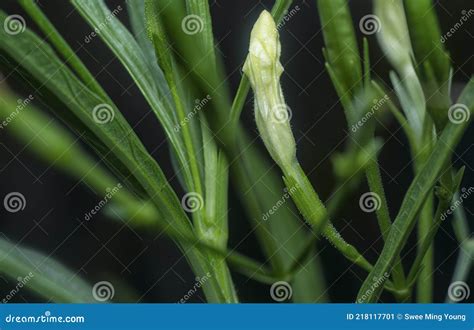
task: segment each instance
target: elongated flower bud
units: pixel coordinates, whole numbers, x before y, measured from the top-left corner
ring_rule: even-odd
[[[296,148],[294,139],[289,122],[291,113],[285,102],[280,84],[280,77],[283,71],[282,65],[279,60],[280,56],[280,45],[278,33],[275,23],[269,12],[263,11],[255,24],[251,33],[249,53],[246,61],[243,70],[249,79],[254,92],[255,104],[255,116],[258,129],[262,139],[271,156],[280,167],[284,167],[292,163],[296,158]]]

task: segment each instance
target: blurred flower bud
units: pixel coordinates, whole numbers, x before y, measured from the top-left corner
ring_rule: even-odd
[[[374,0],[374,12],[381,22],[381,27],[380,31],[377,35],[379,43],[389,61],[397,71],[405,90],[402,96],[404,103],[402,106],[408,119],[409,124],[417,137],[421,140],[422,131],[426,108],[426,103],[423,90],[412,61],[413,54],[408,27],[402,0]]]

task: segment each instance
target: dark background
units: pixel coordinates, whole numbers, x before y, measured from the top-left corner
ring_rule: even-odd
[[[26,210],[11,214],[0,208],[0,234],[15,242],[38,249],[68,266],[92,283],[107,279],[115,285],[117,298],[146,302],[176,302],[194,285],[195,279],[178,250],[167,238],[133,230],[115,223],[100,214],[87,224],[83,221],[84,213],[93,208],[102,196],[98,196],[84,185],[64,175],[48,165],[38,161],[2,130],[0,134],[0,198],[12,191],[21,191],[27,200]],[[342,110],[324,67],[322,52],[323,42],[315,1],[295,1],[301,10],[281,28],[282,62],[285,69],[282,82],[287,102],[293,111],[292,125],[298,144],[298,156],[305,169],[314,169],[309,176],[323,199],[329,198],[334,180],[330,157],[334,152],[344,148],[346,125]],[[164,137],[157,121],[125,70],[98,38],[87,44],[83,40],[92,30],[66,0],[41,0],[40,5],[61,33],[77,52],[131,123],[144,143],[168,176],[172,177],[168,146],[163,143]],[[241,64],[246,55],[250,30],[262,8],[270,9],[273,1],[221,1],[211,1],[214,33],[222,52],[233,95],[241,76]],[[390,117],[378,133],[386,142],[380,157],[384,181],[393,217],[413,176],[406,139],[396,123]],[[382,244],[371,245],[380,236],[374,215],[362,212],[358,206],[358,196],[368,188],[363,185],[335,222],[345,239],[366,253],[368,259],[374,263]],[[352,302],[366,274],[354,267],[325,242],[321,242],[321,253],[331,301]],[[474,32],[474,16],[446,44],[453,58],[454,74],[453,94],[454,100],[474,71],[473,46]],[[451,279],[458,248],[449,221],[445,221],[436,238],[435,301],[442,302]],[[439,0],[436,7],[444,33],[460,20],[462,10],[472,8],[472,0]],[[474,132],[471,126],[455,154],[456,167],[467,166],[462,187],[474,186],[472,142]],[[240,241],[250,229],[235,194],[230,194],[230,246]],[[268,287],[235,274],[234,278],[242,301],[270,302]],[[386,79],[389,66],[382,57],[375,38],[370,36],[371,59],[379,78]],[[353,18],[356,23],[365,15],[371,13],[371,1],[350,1]],[[261,257],[254,237],[250,236],[240,244],[239,250],[254,257]],[[256,134],[250,97],[242,116],[249,130]],[[3,1],[0,8],[11,14],[18,13],[27,18],[15,1]],[[13,281],[0,277],[0,296],[6,294],[15,285]],[[117,17],[128,25],[125,5],[121,1],[108,1],[111,9],[121,4],[124,9]],[[13,300],[33,302],[42,301],[23,290]],[[412,257],[416,237],[411,237],[404,252]],[[468,218],[472,221],[472,197],[464,202]],[[203,301],[202,295],[195,295],[191,301]],[[27,20],[27,26],[32,27],[31,21]]]

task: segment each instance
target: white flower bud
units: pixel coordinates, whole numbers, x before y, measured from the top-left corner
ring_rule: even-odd
[[[278,33],[274,20],[269,12],[263,11],[252,29],[249,50],[249,54],[244,65],[243,70],[249,79],[254,92],[255,104],[255,116],[258,129],[262,139],[271,156],[280,167],[284,167],[296,160],[296,148],[294,139],[289,122],[291,113],[285,102],[280,84],[280,77],[283,71],[282,65],[279,60],[280,56],[280,45]]]

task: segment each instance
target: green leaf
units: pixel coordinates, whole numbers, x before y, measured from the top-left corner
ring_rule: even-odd
[[[185,110],[184,93],[181,83],[182,80],[174,62],[171,46],[168,42],[163,28],[160,21],[158,13],[159,8],[156,5],[157,1],[145,1],[145,13],[148,35],[154,46],[156,57],[159,65],[163,71],[167,82],[169,86],[174,103],[178,120],[180,124],[177,129],[181,134],[190,170],[192,177],[188,179],[187,190],[203,195],[202,180],[202,175],[200,168],[202,155],[197,153],[202,151],[202,145],[199,140],[192,139],[191,125],[185,121],[188,111]]]
[[[224,154],[218,150],[209,128],[204,120],[202,120],[203,144],[205,146],[204,153],[205,187],[205,216],[202,223],[196,224],[196,228],[200,236],[222,248],[227,246],[228,232],[227,220],[228,176],[228,165]]]
[[[183,104],[184,95],[180,82],[185,80],[181,75],[177,67],[159,15],[160,9],[156,1],[145,1],[145,12],[148,34],[153,43],[158,62],[164,73],[170,88],[179,120],[181,124],[180,129],[186,149],[194,182],[193,186],[187,188],[202,198],[204,197],[204,204],[202,209],[192,215],[198,237],[212,243],[218,243],[222,248],[227,246],[227,209],[223,218],[217,218],[215,212],[215,204],[224,201],[220,199],[216,200],[214,192],[216,188],[216,180],[223,180],[219,175],[227,175],[227,171],[220,174],[217,170],[217,147],[209,132],[203,132],[203,142],[191,138],[190,121],[186,122],[185,111]],[[237,299],[230,275],[224,258],[209,254],[209,261],[213,268],[215,275],[222,287],[228,302],[236,302]],[[204,163],[198,164],[198,158],[202,157],[202,151],[204,155]],[[223,206],[227,205],[226,194],[220,197],[225,199]],[[204,168],[204,179],[200,171],[200,167]],[[202,130],[207,130],[203,119]],[[203,187],[201,180],[205,180]],[[198,149],[200,154],[196,154]],[[197,117],[202,116],[198,113]]]
[[[210,18],[207,6],[197,4],[186,6],[186,0],[163,0],[152,2],[159,16],[159,20],[165,29],[168,40],[172,40],[172,47],[176,55],[175,60],[183,69],[185,77],[192,78],[195,86],[199,87],[199,95],[211,95],[213,106],[205,110],[206,117],[219,143],[226,144],[233,143],[233,139],[227,134],[229,99],[227,85],[221,60],[215,54],[215,50],[208,35],[211,28]]]
[[[254,226],[257,237],[263,246],[264,253],[279,272],[291,266],[291,261],[305,244],[308,236],[306,231],[301,225],[292,205],[280,209],[278,213],[272,216],[272,221],[263,221],[262,217],[281,197],[283,190],[280,174],[275,170],[268,170],[272,166],[238,123],[238,119],[249,90],[245,88],[239,88],[240,98],[236,98],[232,107],[230,118],[235,118],[234,126],[229,119],[230,103],[226,86],[221,82],[226,81],[218,54],[216,54],[216,66],[204,56],[212,50],[210,49],[201,56],[199,50],[202,46],[196,43],[196,34],[188,35],[183,32],[181,24],[184,17],[190,14],[183,5],[184,1],[172,0],[158,2],[162,7],[160,16],[166,29],[168,38],[173,41],[174,50],[178,53],[175,59],[193,79],[201,94],[207,94],[212,90],[210,108],[204,111],[213,131],[217,143],[223,146],[229,160],[233,160],[231,164],[232,181]],[[309,302],[322,301],[326,299],[323,275],[320,271],[319,261],[317,257],[307,263],[298,273],[295,278],[294,295],[295,300]],[[277,0],[272,11],[276,20],[280,20],[286,10],[293,1]],[[212,79],[216,81],[217,85],[211,85]],[[240,87],[247,80],[242,78]],[[217,78],[211,77],[217,72]]]
[[[162,211],[169,212],[169,216],[181,218],[181,222],[175,221],[176,225],[180,225],[183,230],[189,230],[189,222],[181,207],[179,201],[167,182],[160,168],[147,152],[136,135],[118,110],[113,104],[106,104],[104,100],[91,92],[59,61],[52,49],[31,32],[28,30],[19,35],[12,36],[1,30],[0,48],[14,58],[21,59],[21,65],[37,79],[44,82],[44,85],[62,100],[74,114],[80,120],[108,147],[110,151],[117,155],[128,168],[139,180],[148,193],[158,201],[160,207],[167,205]],[[101,123],[101,114],[106,115],[105,120],[111,121]],[[0,18],[2,22],[6,17],[4,13],[0,13]],[[160,195],[156,197],[156,191],[162,191]]]
[[[413,53],[410,40],[408,27],[404,10],[402,0],[374,0],[374,13],[379,18],[381,27],[380,32],[377,33],[378,41],[389,61],[396,70],[400,78],[398,82],[395,75],[391,75],[392,82],[398,84],[395,87],[400,100],[406,100],[402,106],[407,116],[409,124],[412,128],[417,139],[417,145],[421,144],[426,110],[426,103],[423,90],[412,61]]]
[[[63,38],[39,7],[33,0],[19,0],[20,4],[23,8],[32,18],[46,36],[48,40],[50,40],[56,49],[62,56],[65,61],[70,64],[85,84],[94,92],[104,98],[109,98],[105,92],[82,62],[69,45]]]
[[[391,268],[396,257],[399,254],[415,224],[417,215],[423,205],[425,200],[438,179],[443,168],[450,159],[452,153],[471,121],[467,120],[460,123],[454,123],[450,122],[445,128],[435,145],[431,154],[426,163],[411,184],[404,198],[399,212],[393,224],[383,249],[372,271],[364,282],[359,291],[357,302],[376,302],[380,295],[382,288],[381,284],[374,288],[373,281],[382,281],[386,280],[385,273],[390,272]],[[472,79],[460,97],[458,103],[466,105],[470,116],[474,108],[474,79]]]
[[[148,64],[156,66],[157,65],[157,61],[154,48],[151,42],[148,37],[147,32],[145,14],[145,0],[135,0],[133,1],[127,1],[127,10],[129,17],[132,32],[138,44],[141,48],[145,57],[146,57]]]
[[[436,16],[435,7],[432,0],[428,0],[408,1],[404,1],[408,24],[414,51],[414,56],[417,63],[425,94],[430,96],[427,100],[427,109],[435,122],[438,132],[441,132],[448,119],[448,115],[447,110],[451,104],[451,62],[450,57],[444,45],[446,41],[445,37],[441,35],[439,24]]]
[[[95,302],[92,295],[92,287],[75,273],[71,271],[50,257],[29,248],[21,247],[0,237],[0,272],[19,283],[22,283],[25,287],[49,301],[60,303],[91,303]]]
[[[187,12],[191,15],[195,15],[201,19],[202,25],[202,31],[198,32],[195,36],[206,57],[206,60],[212,63],[216,63],[215,49],[211,15],[210,14],[209,4],[207,0],[186,0],[186,6]]]
[[[188,160],[185,147],[180,134],[175,130],[178,120],[173,106],[171,103],[171,94],[167,82],[158,66],[149,64],[146,57],[134,38],[130,33],[108,8],[102,0],[92,1],[84,1],[72,0],[73,4],[79,12],[92,27],[100,30],[100,36],[124,66],[139,88],[150,106],[160,121],[179,161],[185,174],[184,177],[189,188],[192,187],[192,176],[188,165]]]
[[[89,128],[104,145],[123,163],[134,176],[146,192],[159,211],[159,220],[165,221],[179,232],[192,234],[192,227],[175,193],[171,188],[159,166],[148,153],[136,135],[116,107],[94,94],[71,73],[59,60],[49,46],[45,44],[29,30],[14,36],[9,35],[2,29],[0,33],[0,49],[9,54],[12,58],[21,59],[21,64],[33,76],[40,81],[63,102],[82,123]],[[195,247],[179,242],[182,249],[195,273],[199,276],[209,273],[209,266],[207,260]],[[204,286],[204,290],[209,301],[225,301],[213,281],[207,281]],[[105,122],[98,123],[97,118],[103,118],[94,116],[94,109],[101,111],[107,115]],[[0,11],[0,23],[7,17],[4,13]]]
[[[418,61],[418,64],[427,63],[432,67],[439,85],[443,85],[449,78],[451,68],[450,63],[450,58],[444,45],[445,40],[442,36],[438,20],[436,16],[435,6],[432,0],[418,0],[414,1],[408,0],[404,0],[405,9],[415,57]]]
[[[121,182],[112,176],[104,169],[81,148],[76,139],[60,126],[54,120],[47,117],[33,107],[30,103],[34,96],[31,96],[23,101],[22,108],[18,106],[17,99],[4,88],[0,88],[0,114],[4,118],[11,120],[6,127],[8,133],[12,134],[20,141],[24,143],[27,150],[34,153],[46,162],[81,181],[83,181],[93,188],[99,196],[106,195],[113,190],[113,200],[121,205],[127,218],[135,218],[139,221],[149,221],[158,217],[155,207],[151,204],[140,201],[123,187]]]
[[[352,20],[347,2],[347,0],[318,0],[318,9],[322,27],[327,56],[327,60],[343,88],[340,92],[345,93],[354,94],[358,88],[362,87],[362,70],[360,56]]]

